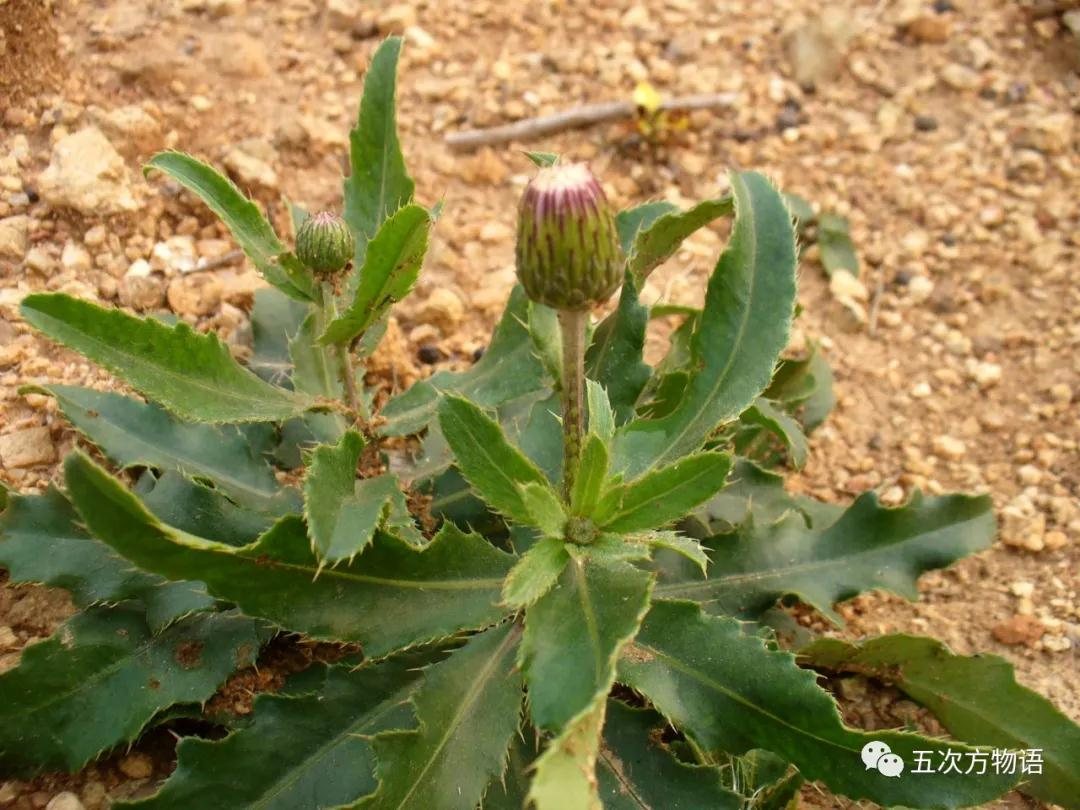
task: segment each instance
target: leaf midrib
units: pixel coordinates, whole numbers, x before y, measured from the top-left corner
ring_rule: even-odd
[[[741,314],[735,340],[724,367],[717,376],[706,397],[701,398],[698,408],[675,436],[667,440],[667,451],[661,454],[639,473],[640,475],[654,468],[673,452],[681,452],[678,445],[690,430],[701,418],[708,406],[723,386],[739,354],[753,307],[749,299]],[[751,247],[748,265],[749,287],[753,292],[756,287],[758,274],[757,223],[752,199],[746,210],[738,212],[744,216],[741,222],[746,226],[745,235],[747,242]],[[755,297],[752,291],[750,299]]]
[[[704,590],[708,591],[715,587],[734,586],[784,577],[790,574],[799,574],[818,570],[860,557],[878,554],[886,555],[907,544],[925,542],[946,527],[929,533],[909,536],[889,545],[861,549],[821,560],[812,560],[782,568],[773,567],[762,570],[740,574],[733,574],[691,583],[677,583],[661,586],[656,589],[657,595],[686,594]],[[971,523],[975,519],[970,519],[959,523],[951,524],[946,528],[953,529]],[[710,599],[700,600],[701,605],[720,600],[720,596]],[[808,541],[807,546],[811,546],[824,535],[818,534],[813,541]]]
[[[652,489],[646,486],[648,482],[645,478],[625,486],[626,494],[636,494],[635,489],[639,492],[647,491],[647,497],[627,510],[621,511],[603,524],[607,528],[616,525],[619,520],[634,516],[642,512],[648,513],[655,502],[683,488],[687,488],[717,471],[714,465],[704,465],[697,474],[689,478],[676,478],[670,486],[662,490]],[[665,472],[667,470],[659,470],[658,474]]]
[[[620,769],[613,764],[605,746],[602,743],[598,755],[598,759],[604,763],[620,784],[624,788],[625,792],[634,803],[643,810],[652,810],[651,806],[642,799],[632,782],[624,775]]]
[[[503,578],[490,578],[467,580],[403,580],[350,573],[334,568],[323,568],[320,572],[317,567],[286,562],[272,558],[259,562],[244,555],[243,559],[258,567],[274,567],[311,573],[314,580],[316,574],[322,578],[328,577],[388,587],[411,588],[422,590],[481,590],[501,588]],[[226,552],[213,551],[217,553],[235,556]]]
[[[745,698],[738,693],[724,686],[704,673],[685,664],[679,659],[640,640],[635,640],[634,645],[642,648],[667,662],[672,669],[719,693],[783,727],[789,729],[796,734],[852,754],[856,753],[856,749],[815,734],[805,729],[790,723]]]
[[[415,682],[395,692],[359,719],[347,726],[325,743],[301,759],[299,763],[286,774],[287,778],[279,778],[269,785],[277,789],[265,792],[262,798],[249,806],[254,810],[264,808],[281,795],[324,758],[328,752],[340,745],[345,738],[361,734],[364,726],[370,726],[399,706],[416,687]]]
[[[529,472],[534,473],[531,478],[519,482],[506,473],[504,467],[492,456],[484,442],[476,435],[467,419],[460,418],[455,414],[457,428],[473,443],[473,449],[479,452],[487,462],[490,471],[496,473],[497,477],[502,478],[509,486],[509,492],[512,493],[514,511],[520,511],[521,515],[510,515],[520,520],[522,516],[528,516],[528,511],[523,500],[517,490],[517,484],[537,483],[548,488],[550,485],[541,473],[533,468],[530,462],[500,434],[500,438],[511,454],[516,454],[518,459]],[[477,486],[473,476],[467,474],[461,469],[462,475],[477,489],[483,493],[483,487]],[[524,521],[532,525],[531,518]]]
[[[572,567],[587,631],[592,649],[595,678],[598,682],[604,671],[604,657],[600,637],[597,618],[591,599],[587,591],[588,583],[584,573],[584,565],[579,559],[572,559]]]
[[[181,387],[191,386],[222,399],[242,405],[251,406],[253,402],[273,405],[288,404],[296,408],[301,404],[296,397],[290,396],[282,389],[278,389],[266,383],[251,372],[235,364],[231,357],[226,359],[234,365],[226,366],[232,371],[250,375],[251,379],[244,379],[246,383],[256,382],[267,389],[266,394],[274,394],[276,401],[262,392],[257,396],[244,393],[235,393],[227,389],[216,388],[195,377],[185,377],[165,366],[153,365],[140,356],[131,354],[95,336],[84,330],[40,309],[34,309],[35,312],[84,338],[99,347],[103,347],[108,353],[120,356],[145,371],[162,374]],[[193,412],[183,408],[190,417],[199,419]],[[176,411],[180,410],[173,402],[171,406]],[[64,344],[77,351],[83,352],[68,344]],[[192,333],[192,337],[199,339],[199,335]],[[224,355],[219,354],[219,359],[225,359]]]
[[[187,471],[206,474],[214,481],[225,485],[229,488],[243,492],[260,499],[270,500],[277,493],[277,489],[265,490],[256,488],[252,483],[236,478],[220,468],[205,465],[199,458],[187,456],[176,452],[174,447],[164,448],[154,445],[123,425],[111,419],[103,412],[99,412],[97,418],[119,432],[140,447],[149,448],[151,454],[140,458],[140,453],[135,453],[136,459],[122,463],[124,468],[146,464],[157,466],[160,462],[149,460],[155,451],[165,458],[172,459],[180,473]],[[95,418],[88,413],[86,408],[73,403],[83,411],[90,420]],[[89,440],[94,441],[86,432],[79,429]],[[272,475],[268,466],[266,471]]]
[[[411,786],[397,805],[398,810],[404,807],[435,763],[456,729],[462,722],[466,713],[476,701],[492,676],[498,664],[517,640],[519,634],[516,628],[511,628],[506,637],[499,645],[489,661],[470,687],[461,703],[420,773],[415,777]]]
[[[19,707],[14,716],[22,716],[31,711],[38,711],[50,706],[57,702],[86,691],[88,687],[93,687],[102,680],[111,675],[136,658],[146,652],[162,637],[151,634],[147,639],[115,662],[107,667],[96,672],[88,678],[81,679],[73,688],[52,695],[46,701],[27,707]],[[229,619],[219,615],[218,619]]]

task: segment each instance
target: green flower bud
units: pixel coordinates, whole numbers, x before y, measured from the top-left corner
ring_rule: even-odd
[[[556,165],[543,168],[527,186],[520,202],[516,252],[518,278],[531,299],[559,310],[583,310],[610,297],[622,281],[623,262],[613,215],[603,190],[585,164]]]
[[[322,212],[308,218],[299,228],[296,235],[296,255],[303,264],[318,274],[330,275],[338,273],[352,261],[355,250],[355,240],[347,224],[339,217],[331,212]]]

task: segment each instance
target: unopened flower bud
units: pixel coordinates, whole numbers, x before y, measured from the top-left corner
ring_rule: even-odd
[[[332,275],[346,267],[353,258],[355,250],[355,240],[347,224],[339,217],[331,212],[322,212],[308,218],[299,228],[296,235],[296,255],[302,263],[317,274]]]
[[[541,169],[526,188],[520,203],[516,253],[518,277],[530,299],[560,310],[583,310],[610,297],[622,280],[623,262],[613,215],[603,190],[585,164],[556,165]]]

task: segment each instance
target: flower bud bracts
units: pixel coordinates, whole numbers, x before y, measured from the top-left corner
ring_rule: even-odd
[[[526,188],[520,203],[516,254],[518,278],[531,299],[556,309],[581,310],[610,297],[622,280],[623,262],[613,215],[604,193],[596,179],[584,164],[556,165],[541,169]]]
[[[317,274],[330,275],[340,272],[352,261],[355,250],[355,240],[347,224],[340,217],[330,212],[322,212],[308,218],[299,228],[296,235],[296,255],[302,263]]]

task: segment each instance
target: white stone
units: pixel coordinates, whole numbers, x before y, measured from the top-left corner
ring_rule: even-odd
[[[180,273],[188,273],[194,271],[197,265],[197,252],[194,237],[187,235],[175,235],[162,242],[156,243],[152,249],[150,264],[152,268],[169,274]]]
[[[42,247],[34,247],[25,255],[24,264],[26,268],[42,274],[47,274],[53,269],[54,261],[53,257]]]
[[[911,278],[907,286],[907,296],[915,303],[922,303],[929,299],[935,287],[934,282],[925,276],[917,275]]]
[[[29,218],[23,214],[0,219],[0,255],[15,260],[22,260],[27,252],[28,244]]]
[[[34,427],[19,430],[0,436],[0,462],[5,468],[12,469],[30,467],[55,461],[56,453],[48,427]]]
[[[1030,598],[1034,593],[1035,587],[1033,583],[1026,581],[1018,581],[1011,583],[1009,587],[1012,594],[1019,598]]]
[[[125,274],[124,278],[144,278],[148,277],[153,273],[153,269],[150,264],[146,259],[141,258],[135,260],[129,267]]]
[[[973,366],[970,373],[972,378],[980,388],[986,389],[998,384],[1001,380],[1003,375],[1002,367],[998,364],[984,361],[976,363]]]
[[[254,155],[240,146],[236,146],[225,155],[224,162],[227,168],[235,174],[242,184],[263,186],[269,189],[276,189],[278,185],[278,176],[269,161]]]
[[[135,210],[138,204],[132,192],[130,174],[122,158],[102,132],[97,127],[87,127],[77,132],[63,137],[54,145],[50,164],[39,177],[39,186],[42,198],[54,207],[68,207],[89,215],[113,214]]]
[[[50,800],[46,806],[45,810],[85,810],[85,806],[76,794],[66,791],[58,794]]]
[[[84,246],[73,240],[68,240],[65,244],[61,256],[61,265],[67,270],[80,273],[89,271],[92,267],[92,260],[89,252]]]
[[[966,446],[963,441],[947,435],[942,435],[934,438],[932,446],[934,452],[939,455],[949,459],[960,459],[966,454]]]

